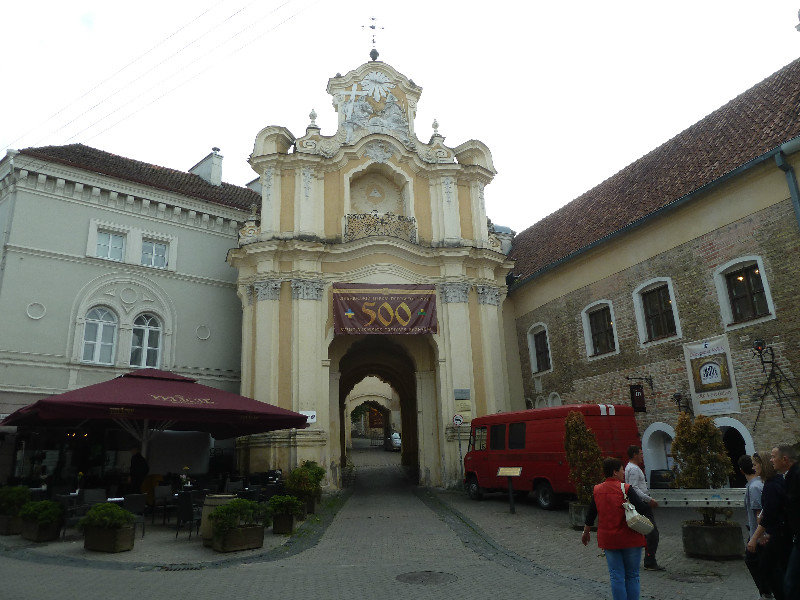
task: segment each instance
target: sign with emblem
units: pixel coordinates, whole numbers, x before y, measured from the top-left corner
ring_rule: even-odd
[[[740,412],[738,394],[730,356],[730,350],[727,336],[723,335],[683,345],[693,404],[694,414],[714,415]]]
[[[436,302],[435,286],[407,284],[384,285],[333,283],[333,299],[334,334],[418,334],[437,333]]]

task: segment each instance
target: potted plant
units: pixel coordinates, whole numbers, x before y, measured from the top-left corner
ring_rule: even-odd
[[[134,514],[113,503],[103,503],[92,506],[78,522],[78,527],[84,531],[84,548],[87,550],[105,552],[119,552],[133,550],[135,535]]]
[[[675,477],[674,487],[693,489],[710,489],[724,487],[733,468],[730,459],[727,454],[720,431],[709,417],[700,415],[693,419],[688,413],[683,412],[679,416],[672,445]],[[702,520],[688,521],[682,525],[683,548],[686,555],[699,557],[717,559],[740,557],[742,553],[742,533],[740,524],[728,520],[732,513],[730,508],[705,507],[696,509],[702,514]]]
[[[242,499],[234,499],[228,503],[217,507],[210,513],[209,518],[212,523],[212,533],[213,537],[212,546],[215,551],[222,552],[227,552],[261,548],[263,543],[265,525],[269,522],[269,513],[266,506],[254,501]]]
[[[319,485],[315,483],[312,472],[301,466],[291,470],[285,482],[285,488],[288,493],[298,498],[305,503],[305,507],[306,513],[315,513],[315,501],[319,492]]]
[[[36,542],[52,541],[58,538],[63,516],[63,510],[60,504],[49,500],[27,502],[20,510],[19,515],[22,521],[21,534],[23,538]]]
[[[321,502],[321,493],[322,489],[321,484],[326,475],[326,470],[314,461],[307,460],[301,463],[301,468],[306,469],[308,472],[312,482],[315,488],[316,500]]]
[[[30,489],[24,486],[5,486],[0,488],[0,535],[15,535],[21,533],[22,526],[22,522],[19,516],[19,511],[30,499]]]
[[[272,497],[268,501],[268,505],[269,511],[272,516],[273,526],[273,534],[291,534],[294,529],[294,518],[304,516],[304,507],[303,502],[294,496],[290,495],[277,495]]]
[[[603,481],[602,462],[602,455],[594,433],[587,427],[583,414],[577,411],[571,411],[565,419],[565,437],[564,442],[566,457],[569,467],[569,477],[576,489],[577,502],[569,502],[570,524],[575,529],[583,529],[587,510],[592,500],[594,486]]]

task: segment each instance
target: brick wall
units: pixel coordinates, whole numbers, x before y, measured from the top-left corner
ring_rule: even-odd
[[[762,257],[775,308],[775,318],[727,332],[742,413],[726,415],[739,421],[750,431],[757,449],[767,449],[780,440],[797,440],[800,436],[800,416],[784,401],[784,415],[774,397],[768,396],[762,403],[759,394],[767,376],[751,350],[754,339],[763,339],[774,349],[776,361],[797,388],[794,378],[800,371],[800,249],[800,233],[790,200],[786,200],[730,225],[713,231],[598,282],[571,292],[517,319],[517,335],[526,397],[536,401],[556,391],[564,403],[630,403],[629,384],[644,384],[647,412],[638,414],[640,433],[656,420],[674,426],[678,413],[672,397],[676,392],[691,400],[682,344],[725,333],[713,273],[721,265],[743,256],[756,255]],[[632,292],[644,282],[657,277],[671,277],[683,337],[642,347],[639,340]],[[619,353],[589,361],[586,355],[581,311],[588,305],[603,298],[613,302]],[[527,334],[529,327],[538,321],[547,324],[553,371],[536,377],[531,374]],[[625,380],[629,377],[653,377],[653,390],[646,382]],[[791,402],[800,412],[800,398],[791,398]],[[763,408],[753,431],[759,407]],[[788,394],[793,393],[789,385],[783,385]],[[525,294],[525,286],[513,294]],[[570,268],[568,264],[559,268],[562,272]]]

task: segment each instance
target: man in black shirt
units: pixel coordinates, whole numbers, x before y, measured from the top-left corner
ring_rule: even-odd
[[[139,447],[133,447],[130,466],[130,474],[129,479],[131,487],[132,493],[141,493],[141,489],[143,482],[149,471],[149,465],[146,459],[141,455]]]

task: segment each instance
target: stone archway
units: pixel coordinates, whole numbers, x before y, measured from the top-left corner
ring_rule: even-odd
[[[649,425],[642,435],[642,449],[647,479],[651,481],[651,473],[653,470],[672,469],[671,445],[675,435],[674,427],[662,422],[656,422]]]
[[[348,395],[357,383],[370,376],[375,376],[391,386],[399,396],[400,401],[403,438],[401,454],[401,464],[411,468],[413,472],[418,473],[419,459],[418,427],[416,422],[417,412],[416,365],[403,347],[384,336],[366,336],[351,345],[339,361],[338,369],[339,373],[338,407],[340,436],[340,457],[343,462],[346,451],[346,441],[344,410],[344,404]]]

